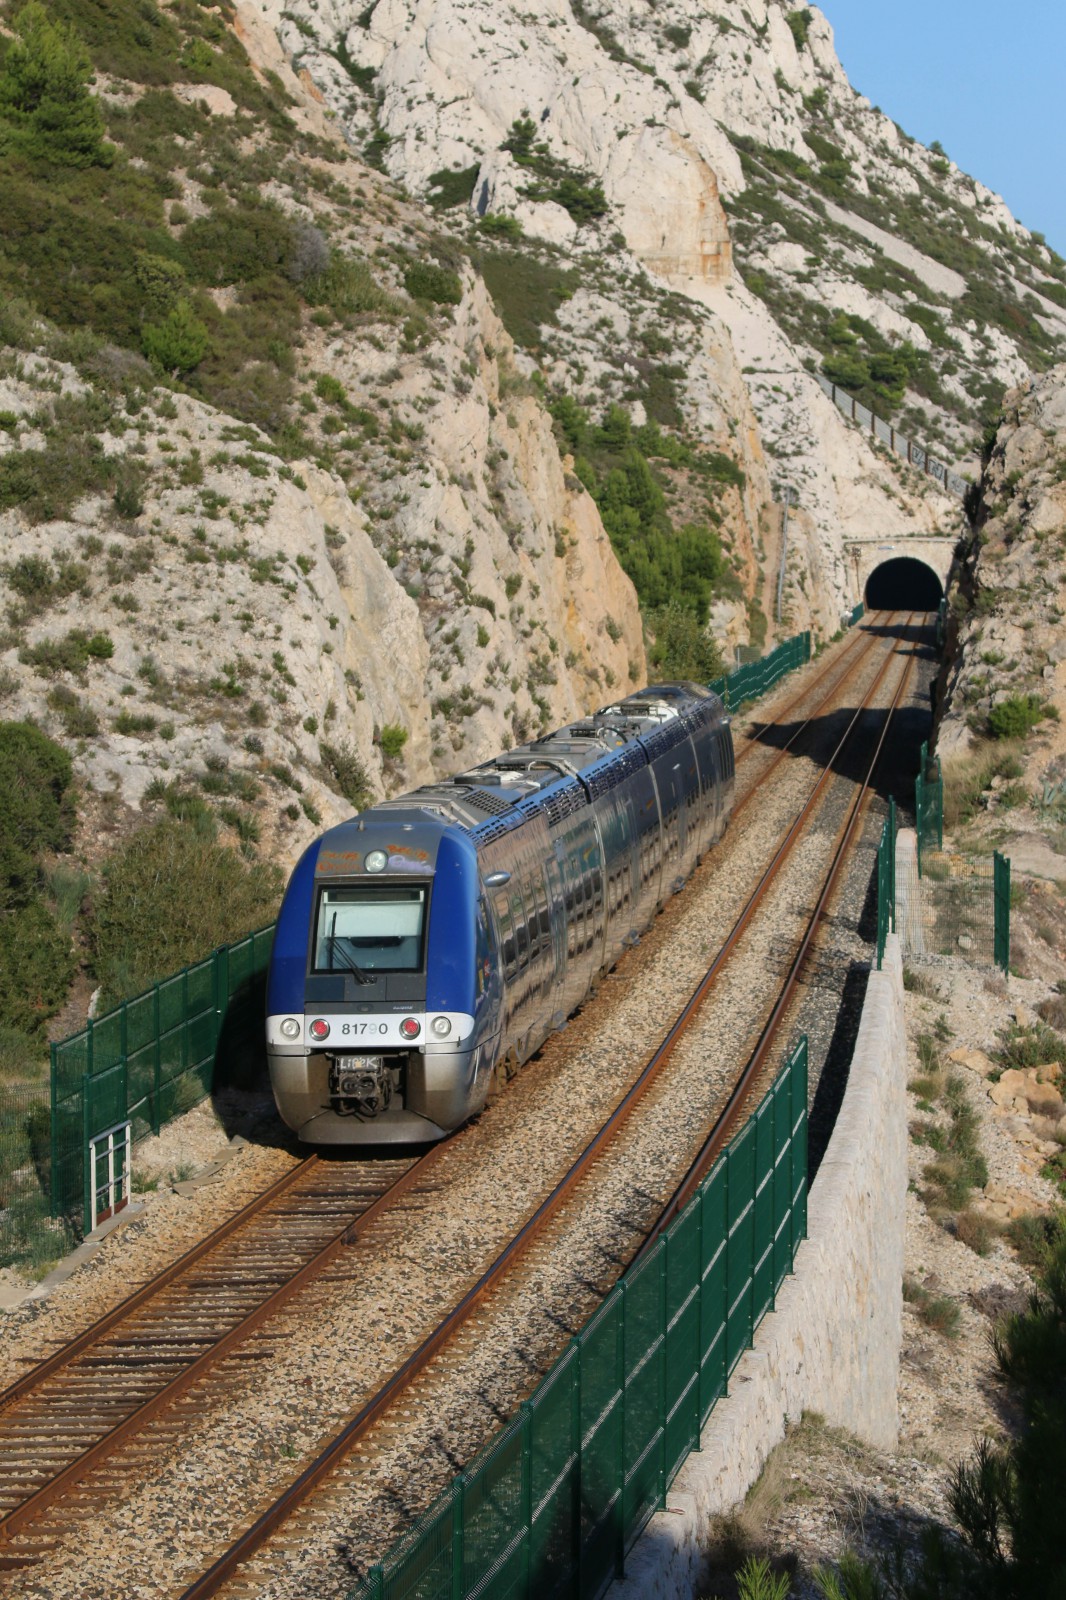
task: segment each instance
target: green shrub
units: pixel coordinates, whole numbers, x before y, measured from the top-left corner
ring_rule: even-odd
[[[309,305],[327,307],[338,320],[361,315],[387,315],[397,309],[396,301],[377,282],[365,260],[357,256],[334,250],[331,255],[328,267],[319,275],[308,279],[302,286],[303,295]]]
[[[67,754],[36,727],[26,723],[0,722],[0,909],[26,905],[38,883],[40,857],[46,852],[61,852],[69,848],[76,815],[71,792],[72,766]]]
[[[716,641],[699,622],[693,610],[675,601],[648,614],[648,625],[655,637],[647,656],[660,681],[691,681],[706,684],[724,672],[724,664]]]
[[[480,165],[476,164],[464,169],[442,169],[430,175],[428,198],[430,206],[438,210],[448,209],[469,203],[480,169]]]
[[[1012,695],[993,707],[989,715],[989,731],[995,739],[1023,738],[1040,721],[1048,715],[1047,706],[1040,696],[1031,693],[1024,695]]]
[[[94,903],[89,929],[95,970],[109,1004],[145,989],[153,982],[198,959],[219,944],[231,942],[270,920],[276,911],[282,885],[280,870],[272,864],[247,865],[240,855],[174,819],[166,818],[136,833],[105,865],[104,884]],[[174,894],[174,884],[182,884],[182,894]]]
[[[53,23],[42,5],[33,0],[15,18],[15,37],[7,51],[0,74],[0,125],[6,124],[11,141],[30,157],[70,167],[109,166],[115,150],[103,140],[104,126],[100,103],[88,92],[93,73],[89,54],[74,28],[63,22]]]
[[[489,213],[482,217],[478,225],[480,232],[487,236],[516,241],[523,238],[523,230],[516,217],[500,213]]]
[[[39,676],[55,676],[62,672],[69,672],[83,679],[90,659],[109,659],[114,654],[114,643],[106,631],[90,635],[81,629],[72,629],[62,638],[46,638],[19,651],[20,660],[32,666]]]
[[[920,1318],[928,1327],[950,1338],[958,1336],[961,1309],[957,1302],[947,1295],[935,1295],[914,1279],[905,1278],[903,1285],[903,1298],[914,1306]]]
[[[429,301],[435,304],[458,305],[462,299],[462,285],[458,273],[430,262],[420,261],[412,263],[406,270],[404,276],[404,287],[411,298]]]
[[[507,330],[516,343],[531,351],[537,351],[543,343],[543,328],[556,325],[558,305],[571,298],[579,283],[579,274],[574,270],[557,267],[531,251],[508,250],[478,252],[475,261]]]
[[[64,1001],[76,965],[69,936],[63,933],[48,909],[39,899],[0,913],[0,1023],[30,1035],[37,1034]]]
[[[142,346],[144,353],[154,365],[164,372],[182,375],[190,373],[201,364],[210,347],[210,339],[207,328],[196,316],[190,301],[181,298],[160,323],[145,323],[142,332]]]
[[[320,745],[320,754],[323,765],[335,788],[346,798],[356,811],[362,810],[371,802],[372,794],[369,776],[354,744],[347,742],[335,744],[323,741]]]
[[[384,757],[394,759],[400,756],[409,736],[408,730],[401,725],[384,725],[380,731],[380,744]]]
[[[803,8],[787,14],[785,19],[792,33],[797,50],[802,50],[807,46],[812,14],[809,8]]]
[[[76,739],[96,736],[100,729],[99,717],[93,708],[83,703],[75,692],[67,684],[56,684],[48,694],[48,705],[59,714],[67,737]]]
[[[114,465],[107,460],[96,437],[63,432],[51,435],[45,450],[11,451],[0,457],[0,510],[19,508],[33,523],[67,517],[76,502],[89,493],[104,488],[113,477]]]

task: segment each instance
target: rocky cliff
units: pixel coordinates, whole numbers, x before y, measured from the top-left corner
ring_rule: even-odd
[[[175,247],[230,206],[230,229],[282,226],[290,255],[279,278],[296,282],[325,284],[293,327],[258,320],[251,362],[191,388],[88,330],[74,340],[23,301],[10,300],[0,333],[0,503],[7,610],[0,689],[6,719],[32,719],[71,750],[86,793],[105,798],[108,816],[132,819],[144,802],[189,784],[212,795],[224,835],[289,862],[315,830],[361,803],[473,762],[645,680],[644,642],[633,585],[620,568],[591,495],[565,467],[541,398],[521,370],[483,282],[427,214],[344,149],[313,87],[294,73],[271,30],[251,13],[236,12],[230,34],[251,52],[230,84],[178,83],[167,93],[100,71],[94,87],[128,153],[155,175],[125,117],[131,105],[157,119],[190,116],[183,154],[164,179],[171,192],[155,251]],[[245,168],[259,159],[254,134],[235,97],[274,82],[288,109],[264,207],[249,209]],[[222,270],[214,256],[200,306],[219,317],[217,340],[255,298],[270,305],[266,278]],[[165,280],[168,256],[137,254],[137,273]],[[207,163],[222,149],[235,162],[225,189]],[[263,249],[263,232],[237,248]]]
[[[725,524],[738,571],[761,565],[760,603],[771,611],[784,491],[793,496],[785,623],[832,629],[841,608],[854,602],[843,552],[848,536],[963,531],[961,507],[845,424],[814,380],[819,370],[962,470],[977,475],[977,434],[1007,385],[1064,349],[1066,289],[1062,262],[1012,218],[1002,201],[939,152],[921,147],[851,87],[835,55],[830,25],[820,11],[768,0],[707,6],[686,0],[651,7],[641,0],[611,6],[551,0],[523,9],[475,0],[387,0],[365,7],[260,0],[288,49],[320,86],[352,142],[372,150],[398,180],[443,208],[467,239],[488,227],[526,275],[561,255],[597,284],[579,319],[537,314],[525,341],[548,378],[592,408],[612,399],[633,407],[654,402],[641,323],[656,324],[659,370],[671,373],[675,421],[736,456],[762,506],[731,509]]]
[[[1066,710],[1066,630],[1063,625],[1066,596],[1066,366],[1060,366],[1011,390],[981,483],[974,536],[967,543],[958,582],[951,591],[948,662],[942,675],[939,746],[946,759],[969,754],[984,737],[1022,741],[1024,776],[1049,819],[1066,798],[1066,739],[1059,719]]]

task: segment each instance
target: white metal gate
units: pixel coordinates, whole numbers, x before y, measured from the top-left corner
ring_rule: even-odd
[[[131,1156],[131,1123],[127,1121],[93,1137],[89,1143],[91,1211],[92,1229],[127,1206],[130,1196]]]

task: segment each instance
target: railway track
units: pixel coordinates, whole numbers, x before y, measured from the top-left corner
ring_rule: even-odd
[[[371,1176],[353,1164],[315,1163],[313,1158],[271,1191],[230,1225],[225,1240],[207,1241],[168,1274],[160,1293],[181,1299],[180,1282],[199,1285],[202,1300],[188,1332],[178,1333],[180,1305],[153,1300],[147,1289],[91,1330],[106,1342],[101,1348],[86,1335],[0,1396],[0,1450],[13,1439],[24,1470],[20,1483],[9,1492],[0,1476],[0,1507],[9,1508],[0,1523],[0,1569],[38,1560],[57,1545],[60,1519],[48,1508],[70,1502],[71,1491],[92,1475],[90,1488],[75,1501],[80,1516],[119,1490],[129,1469],[129,1441],[144,1423],[172,1444],[189,1418],[189,1407],[174,1406],[213,1367],[239,1357],[252,1334],[286,1301],[323,1272],[399,1200],[403,1183],[416,1200],[426,1195],[427,1170],[374,1161],[375,1172],[387,1164],[401,1189],[390,1201],[370,1192]],[[493,1285],[515,1264],[564,1205],[588,1167],[609,1143],[657,1074],[646,1068],[617,1111],[619,1120],[607,1126],[503,1253],[504,1263],[482,1275],[446,1321],[400,1369],[407,1379],[417,1376],[470,1312],[481,1306]],[[189,1598],[213,1592],[318,1483],[324,1481],[403,1387],[403,1378],[372,1395],[350,1427],[337,1455],[324,1464],[313,1460],[286,1494],[281,1512],[273,1507],[252,1538],[184,1592]],[[854,639],[821,674],[833,684],[809,715],[813,718],[850,682],[877,645],[874,639]],[[255,1214],[266,1216],[271,1204],[277,1208],[272,1241],[246,1255]],[[738,815],[809,724],[806,718],[738,803]],[[288,1225],[307,1237],[302,1256],[277,1237]],[[84,1446],[84,1413],[95,1415],[97,1432],[89,1447],[71,1451],[70,1438]],[[56,1417],[80,1417],[69,1430],[66,1446],[58,1445]],[[28,1424],[36,1412],[39,1434],[32,1444],[30,1427],[2,1431],[18,1415]],[[98,1468],[125,1445],[124,1463],[110,1476]],[[780,719],[817,691],[810,684],[778,713]],[[316,1188],[331,1216],[330,1224],[319,1218]],[[144,1455],[154,1449],[151,1430],[141,1444]],[[758,747],[749,743],[741,757],[746,761]],[[64,1397],[57,1406],[47,1402],[58,1393]],[[442,1161],[445,1145],[430,1154]]]
[[[423,1193],[425,1170],[418,1158],[332,1162],[315,1155],[306,1159],[169,1268],[0,1395],[0,1572],[25,1565],[53,1546],[58,1533],[47,1513],[134,1434],[158,1425],[164,1411],[193,1386],[204,1371],[236,1350],[312,1276],[321,1273],[356,1238],[359,1225],[411,1192]],[[33,1541],[12,1545],[13,1537],[32,1525]],[[110,1493],[116,1486],[105,1477],[97,1492]]]
[[[462,1326],[483,1308],[488,1297],[539,1240],[620,1135],[647,1092],[660,1080],[680,1040],[737,950],[747,928],[796,847],[831,778],[835,760],[852,739],[861,716],[889,672],[893,657],[887,656],[862,706],[856,711],[831,758],[717,957],[672,1028],[621,1102],[535,1212],[486,1271],[421,1344],[303,1470],[301,1474],[209,1568],[182,1591],[181,1600],[203,1600],[226,1591],[228,1582],[351,1456],[379,1420],[416,1382]],[[747,1065],[699,1151],[649,1229],[642,1251],[671,1221],[741,1121],[759,1075],[780,1038],[782,1022],[850,842],[864,812],[871,780],[888,726],[887,718],[867,773],[837,834],[829,870],[780,992]],[[905,692],[913,664],[908,660],[899,674],[889,711],[890,718]],[[233,1594],[256,1592],[266,1573],[262,1570],[247,1574]],[[862,652],[837,683],[849,677],[867,653]]]

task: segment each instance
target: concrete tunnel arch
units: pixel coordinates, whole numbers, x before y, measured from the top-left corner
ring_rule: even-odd
[[[911,557],[895,557],[881,563],[870,572],[864,590],[864,602],[867,610],[901,610],[936,611],[944,597],[944,586],[936,571],[924,561]]]

